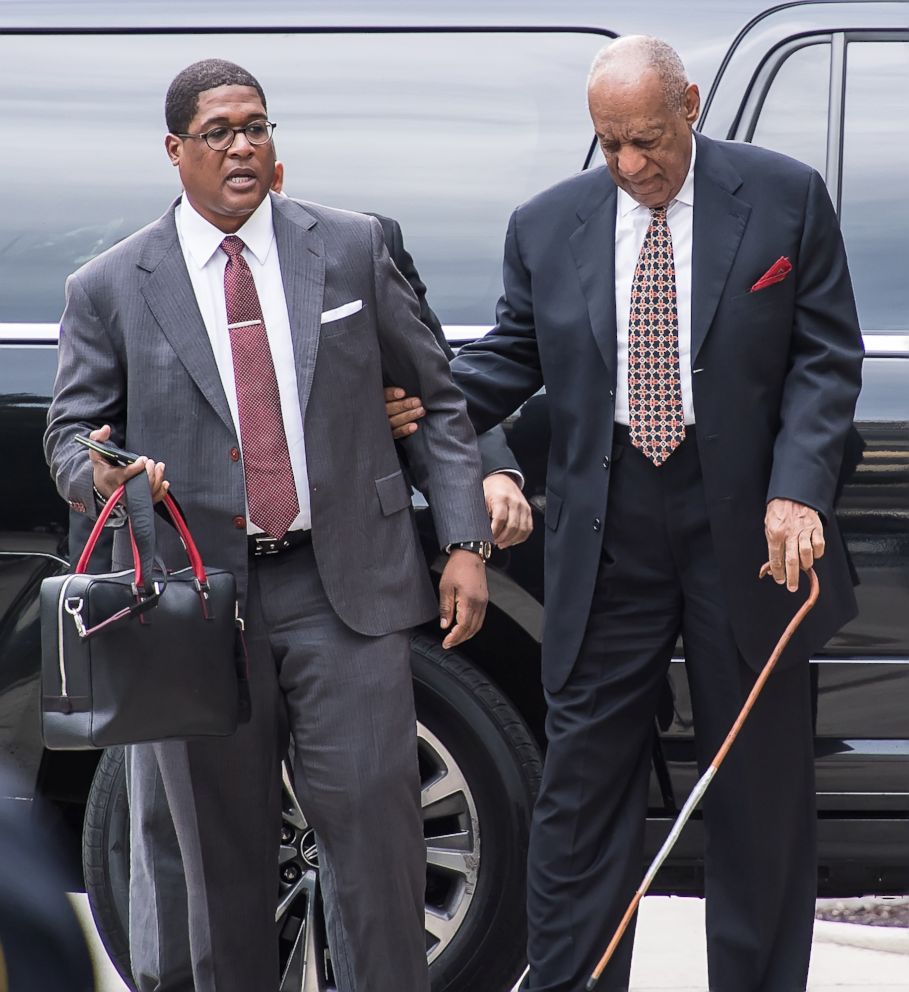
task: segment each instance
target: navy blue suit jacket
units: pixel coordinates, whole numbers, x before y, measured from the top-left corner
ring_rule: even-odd
[[[821,177],[807,165],[751,145],[715,141],[696,134],[692,293],[692,382],[698,446],[717,560],[728,595],[729,616],[741,653],[752,667],[761,667],[805,592],[794,595],[756,575],[767,554],[763,525],[766,501],[781,496],[815,507],[825,519],[827,552],[817,568],[823,593],[781,663],[814,653],[857,609],[833,509],[838,473],[859,390],[863,349],[846,258],[835,213]],[[460,352],[452,367],[478,432],[500,421],[545,384],[553,432],[547,472],[543,682],[548,690],[557,692],[571,673],[587,622],[602,546],[602,523],[607,515],[616,381],[616,330],[614,280],[615,184],[604,166],[565,180],[519,207],[511,217],[505,243],[504,287],[493,332]],[[754,293],[751,287],[783,255],[794,266],[785,280]]]

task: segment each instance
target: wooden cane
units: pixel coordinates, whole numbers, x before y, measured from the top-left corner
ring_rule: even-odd
[[[704,794],[731,747],[787,644],[817,600],[819,592],[819,583],[813,568],[808,568],[806,572],[810,581],[810,589],[808,597],[786,628],[755,683],[743,707],[725,740],[709,767],[697,783],[681,810],[669,835],[651,864],[603,955],[588,981],[586,989],[592,992],[621,940],[641,900],[648,890],[655,876],[676,843],[685,825]],[[761,567],[759,577],[764,578],[770,571],[769,563]]]

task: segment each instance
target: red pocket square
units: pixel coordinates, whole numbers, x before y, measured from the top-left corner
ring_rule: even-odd
[[[792,269],[792,266],[788,258],[784,256],[779,258],[751,288],[749,292],[755,292],[774,284],[783,281]]]

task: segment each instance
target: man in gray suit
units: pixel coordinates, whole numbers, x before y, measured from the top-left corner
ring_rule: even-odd
[[[276,159],[263,91],[251,74],[230,63],[210,59],[181,71],[168,89],[166,148],[186,193],[162,218],[87,264],[69,279],[60,337],[60,363],[46,438],[46,453],[61,494],[91,510],[125,477],[146,470],[156,499],[173,483],[205,560],[235,573],[246,627],[253,708],[252,720],[229,739],[136,746],[132,765],[158,768],[176,828],[187,882],[194,992],[270,992],[278,986],[274,878],[279,843],[280,763],[289,729],[294,739],[295,789],[318,839],[336,979],[341,990],[428,990],[423,924],[424,860],[407,630],[439,613],[449,648],[477,632],[485,609],[484,557],[490,536],[475,438],[439,347],[419,319],[415,297],[390,261],[375,219],[268,195]],[[405,444],[426,479],[440,544],[451,551],[436,605],[418,544],[405,485],[385,414],[382,382],[399,384],[424,400],[426,426]],[[124,470],[87,456],[73,438],[84,431],[154,456]],[[167,562],[182,556],[177,536],[163,531],[158,544]],[[116,533],[113,564],[130,563],[126,533]]]

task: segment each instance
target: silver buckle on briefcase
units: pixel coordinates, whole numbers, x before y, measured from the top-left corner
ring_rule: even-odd
[[[83,598],[69,598],[64,601],[64,608],[65,612],[72,616],[79,637],[85,639],[87,631],[82,618],[81,611],[83,607]]]

